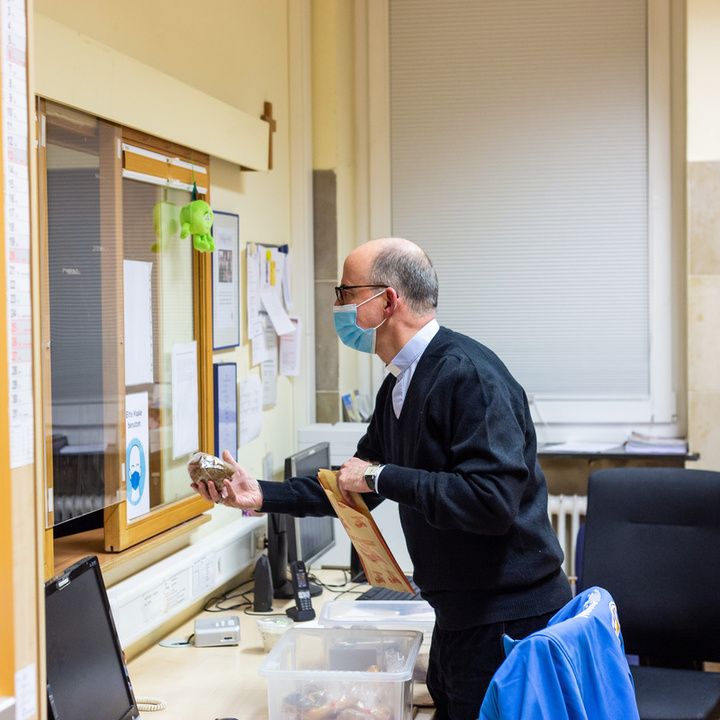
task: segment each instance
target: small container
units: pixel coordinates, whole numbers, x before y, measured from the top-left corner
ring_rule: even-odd
[[[391,630],[371,628],[301,628],[296,626],[283,635],[259,668],[259,674],[268,679],[268,698],[269,720],[328,720],[339,717],[363,717],[369,720],[408,720],[412,719],[413,671],[422,639],[422,633],[410,630]]]
[[[257,625],[261,635],[265,651],[270,652],[282,635],[294,625],[294,621],[288,617],[283,618],[262,618],[257,621]]]

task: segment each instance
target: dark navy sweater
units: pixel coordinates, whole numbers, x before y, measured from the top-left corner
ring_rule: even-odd
[[[356,451],[358,457],[385,465],[379,483],[382,496],[397,502],[417,585],[436,611],[437,623],[444,629],[461,629],[487,623],[529,617],[560,609],[571,597],[568,581],[561,569],[562,553],[547,514],[547,485],[538,463],[535,434],[525,393],[496,355],[478,342],[441,327],[420,359],[408,389],[400,417],[396,419],[391,401],[395,378],[389,374],[378,392],[373,418]],[[280,483],[261,482],[264,498],[263,511],[308,515],[333,513],[316,479],[298,478]],[[365,495],[369,508],[376,506],[382,497]]]

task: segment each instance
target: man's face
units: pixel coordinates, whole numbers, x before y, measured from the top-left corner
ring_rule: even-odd
[[[369,265],[369,260],[363,252],[364,248],[350,254],[343,265],[343,273],[340,283],[342,290],[342,303],[337,296],[334,306],[354,304],[359,306],[357,310],[357,325],[362,328],[377,327],[384,319],[382,311],[384,306],[382,301],[384,286],[369,285],[367,278],[367,269]]]

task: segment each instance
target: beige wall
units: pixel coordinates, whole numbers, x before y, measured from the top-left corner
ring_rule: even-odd
[[[720,85],[720,5],[716,0],[689,0],[687,5],[687,157],[688,239],[688,425],[692,449],[701,454],[701,460],[692,467],[720,470],[720,332],[720,96],[716,90]]]
[[[35,7],[38,26],[75,36],[79,41],[66,43],[63,64],[73,66],[73,55],[95,58],[84,71],[85,86],[79,91],[61,82],[60,74],[42,73],[42,91],[60,101],[70,102],[81,94],[81,103],[105,90],[114,81],[117,95],[124,96],[141,86],[146,75],[153,78],[155,92],[173,117],[167,138],[180,141],[184,132],[220,134],[228,130],[214,125],[221,110],[250,126],[249,146],[234,150],[249,157],[257,155],[255,130],[265,101],[271,101],[278,128],[273,137],[274,168],[268,172],[241,172],[238,163],[212,156],[210,198],[213,209],[240,215],[240,250],[244,253],[246,243],[290,244],[298,261],[294,268],[293,287],[296,312],[307,319],[312,310],[312,297],[303,276],[310,242],[306,229],[293,214],[293,162],[311,162],[290,141],[291,100],[298,95],[289,86],[291,15],[287,0],[269,0],[259,3],[248,0],[235,0],[207,4],[200,13],[196,4],[185,0],[174,3],[170,14],[166,4],[150,4],[137,0],[120,3],[103,0],[89,4],[81,0],[64,0],[61,4],[40,0]],[[263,434],[239,450],[239,461],[253,473],[262,477],[264,455],[272,452],[275,477],[281,475],[284,457],[296,449],[296,426],[311,420],[311,412],[305,398],[311,353],[306,355],[300,378],[279,377],[277,406],[263,412]],[[108,119],[152,132],[160,108],[139,101],[130,108],[120,103],[106,105]],[[249,343],[243,321],[240,348],[214,353],[215,362],[237,362],[239,377],[259,373],[259,367],[251,365]],[[49,40],[36,46],[36,66],[44,68],[53,62],[46,52],[56,51]],[[122,67],[124,74],[107,78],[108,57],[113,58],[110,67]],[[217,522],[234,516],[219,511]],[[216,521],[199,532],[206,533],[216,529]],[[263,134],[267,137],[266,123],[260,123]],[[233,138],[230,128],[227,143]]]

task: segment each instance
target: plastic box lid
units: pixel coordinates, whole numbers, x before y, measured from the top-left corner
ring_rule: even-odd
[[[420,630],[429,640],[435,624],[435,612],[427,601],[345,601],[337,600],[324,603],[317,623],[323,627],[371,627],[389,629],[399,629]]]
[[[422,633],[414,630],[379,629],[371,627],[361,628],[293,628],[284,633],[259,667],[259,674],[269,680],[296,681],[378,683],[376,682],[404,682],[412,679],[413,671],[422,640]],[[367,672],[372,665],[380,671]]]

